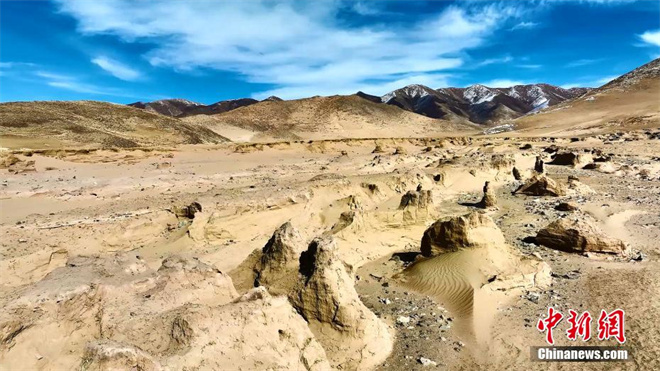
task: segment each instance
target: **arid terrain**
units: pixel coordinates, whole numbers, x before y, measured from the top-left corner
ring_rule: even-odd
[[[268,100],[220,113],[176,118],[136,108],[95,102],[41,102],[0,104],[2,134],[0,208],[0,370],[399,370],[422,369],[473,370],[656,370],[660,368],[660,137],[657,60],[638,73],[532,115],[510,122],[509,132],[486,136],[487,127],[468,122],[442,121],[356,96],[318,97],[295,101]],[[563,312],[625,309],[626,344],[633,360],[619,363],[532,363],[529,346],[545,346],[545,335],[535,328],[550,306]],[[618,345],[615,340],[568,341],[566,319],[555,330],[556,345]],[[597,121],[584,106],[602,104]],[[619,98],[638,93],[635,106]]]

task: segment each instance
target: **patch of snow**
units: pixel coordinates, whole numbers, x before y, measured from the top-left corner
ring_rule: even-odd
[[[497,94],[488,88],[480,84],[476,84],[469,87],[464,91],[463,95],[466,100],[473,104],[479,104],[494,99]]]
[[[394,91],[391,92],[386,94],[381,97],[381,102],[386,103],[395,97],[396,97],[396,92]]]
[[[422,85],[414,84],[413,85],[409,85],[407,86],[403,89],[406,94],[413,98],[424,97],[428,95],[430,95]]]
[[[514,125],[510,123],[506,124],[505,124],[492,127],[484,130],[483,133],[488,135],[489,134],[495,134],[503,132],[512,131],[514,130]]]
[[[520,99],[522,98],[518,92],[515,87],[511,87],[507,94],[509,96],[513,98]]]
[[[531,112],[535,112],[547,107],[548,107],[549,103],[549,100],[544,96],[540,96],[537,98],[532,103],[533,108]]]

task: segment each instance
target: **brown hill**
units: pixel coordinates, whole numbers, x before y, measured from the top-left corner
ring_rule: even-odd
[[[217,132],[234,140],[304,139],[396,137],[414,137],[476,132],[475,127],[465,121],[449,121],[430,118],[406,111],[394,106],[376,103],[356,95],[346,96],[314,97],[296,100],[278,101],[264,101],[217,115],[205,116],[200,115],[184,118],[185,122],[200,123]]]
[[[557,105],[541,111],[536,114],[523,117],[514,121],[514,129],[526,134],[539,135],[556,134],[573,136],[592,133],[639,129],[660,126],[660,59],[656,59],[578,98],[566,101]]]
[[[15,148],[25,147],[31,148],[77,146],[94,147],[130,147],[223,142],[227,139],[206,128],[200,126],[128,106],[109,103],[89,101],[37,101],[6,103],[0,104],[0,135],[2,147]]]
[[[199,108],[207,107],[199,103],[183,99],[164,99],[146,103],[142,102],[137,102],[129,104],[129,106],[146,110],[150,112],[153,112],[172,117],[176,117],[184,115],[192,110]]]

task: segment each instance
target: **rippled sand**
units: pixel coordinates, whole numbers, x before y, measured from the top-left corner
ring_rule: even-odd
[[[482,286],[488,283],[490,278],[488,272],[498,270],[487,268],[492,267],[496,261],[500,264],[507,261],[506,253],[497,251],[493,248],[483,248],[446,253],[438,256],[420,261],[414,264],[399,275],[404,285],[416,291],[434,297],[455,316],[455,327],[467,341],[475,340],[479,343],[485,344],[489,341],[490,325],[497,309],[497,305],[500,298],[490,290],[483,290]]]

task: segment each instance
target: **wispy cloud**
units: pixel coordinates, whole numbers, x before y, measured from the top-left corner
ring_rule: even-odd
[[[632,3],[643,0],[542,0],[542,3],[565,3],[569,2],[576,3],[596,5],[617,5],[629,3]]]
[[[362,1],[358,0],[353,4],[352,9],[355,13],[365,16],[371,16],[376,15],[381,13],[381,8],[379,7],[377,2],[370,2]]]
[[[40,82],[48,86],[78,93],[105,96],[127,97],[134,98],[136,97],[120,89],[98,86],[81,81],[78,77],[66,74],[50,72],[50,71],[37,70],[33,72],[34,76],[39,78]]]
[[[141,74],[137,71],[117,61],[104,56],[100,56],[95,58],[91,62],[104,70],[108,72],[115,77],[122,80],[129,81],[134,81],[140,78]]]
[[[481,62],[478,63],[477,66],[484,66],[494,64],[501,64],[508,63],[514,60],[514,58],[508,55],[498,58],[492,58],[486,59]]]
[[[580,67],[593,64],[601,61],[603,59],[580,59],[568,63],[565,65],[569,68]]]
[[[584,80],[572,82],[561,85],[562,88],[567,89],[578,87],[593,87],[591,88],[599,87],[619,77],[618,75],[609,75],[601,77],[591,76],[587,76]]]
[[[63,81],[70,81],[75,80],[75,77],[68,75],[39,70],[34,72],[34,75],[48,80]]]
[[[610,75],[612,76],[606,76],[599,79],[595,81],[596,84],[600,86],[601,85],[603,85],[619,77],[620,76],[614,75]]]
[[[640,39],[646,44],[660,47],[660,29],[658,30],[653,30],[647,31],[640,35],[639,36]]]
[[[521,22],[509,29],[511,30],[530,29],[535,28],[539,26],[539,23],[535,22]]]
[[[410,24],[376,24],[351,26],[338,17],[339,9],[347,9],[338,1],[316,2],[229,1],[210,4],[203,1],[153,1],[105,0],[101,2],[56,0],[61,11],[77,19],[79,33],[113,35],[127,42],[146,41],[156,46],[143,56],[153,65],[173,68],[180,71],[194,71],[200,67],[236,73],[248,82],[272,85],[272,89],[260,92],[256,96],[279,95],[287,99],[318,94],[320,89],[334,93],[363,90],[373,94],[385,94],[391,83],[412,78],[439,82],[447,77],[445,71],[463,65],[466,52],[482,45],[498,30],[519,19],[527,9],[517,3],[472,3],[447,6],[436,14],[430,14]],[[374,11],[357,5],[352,11],[357,14]]]
[[[543,67],[542,65],[538,64],[520,64],[516,66],[520,68],[531,69],[538,69]]]

